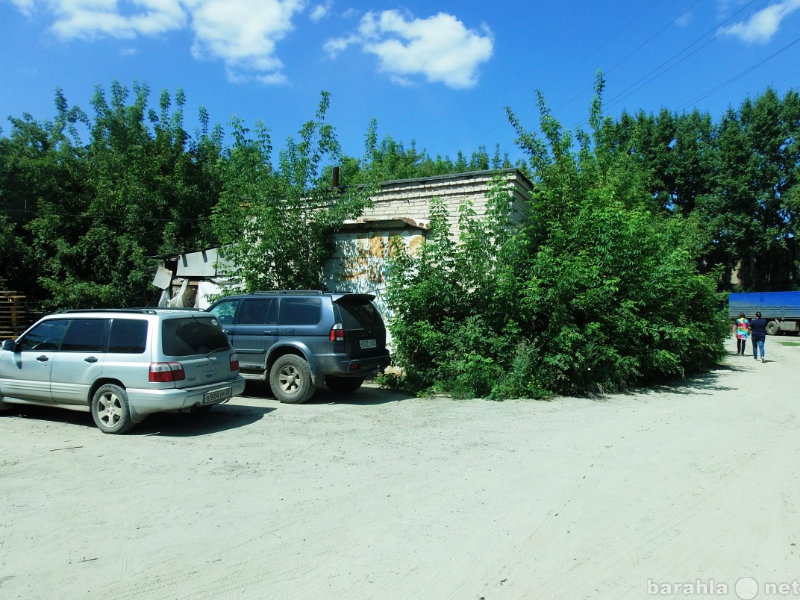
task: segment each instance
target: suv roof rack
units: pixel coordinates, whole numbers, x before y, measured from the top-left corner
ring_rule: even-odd
[[[158,311],[173,311],[202,312],[202,309],[191,307],[130,307],[126,308],[107,308],[85,309],[65,309],[57,311],[57,314],[82,313],[87,313],[91,312],[100,313],[121,313],[144,314],[158,314]]]
[[[58,314],[79,313],[83,313],[96,312],[100,313],[111,312],[134,313],[143,314],[156,314],[156,308],[98,308],[96,309],[66,309],[58,311]]]
[[[253,295],[271,295],[275,294],[286,295],[323,295],[325,292],[321,290],[313,290],[307,289],[305,290],[261,290],[252,292]]]

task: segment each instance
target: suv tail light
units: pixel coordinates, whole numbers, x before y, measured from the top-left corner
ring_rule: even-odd
[[[331,342],[341,342],[345,339],[343,326],[340,322],[332,326],[330,331],[329,338]]]
[[[233,371],[238,371],[240,367],[239,358],[238,360],[238,356],[235,352],[230,354],[230,370]]]
[[[185,379],[185,372],[182,364],[178,362],[159,362],[159,363],[150,363],[149,378],[150,383],[180,381]]]

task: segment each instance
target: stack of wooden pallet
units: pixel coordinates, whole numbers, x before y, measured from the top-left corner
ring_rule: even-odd
[[[0,290],[0,340],[18,336],[30,324],[28,317],[26,300],[25,296],[17,292],[4,290]]]

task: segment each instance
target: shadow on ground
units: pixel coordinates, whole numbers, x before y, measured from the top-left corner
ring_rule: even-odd
[[[208,411],[188,413],[157,413],[149,416],[132,430],[128,435],[143,435],[175,437],[191,437],[211,434],[246,426],[259,421],[276,408],[265,406],[249,406],[236,403],[236,397],[230,403],[213,406]]]
[[[718,364],[708,372],[694,375],[684,378],[677,377],[663,383],[643,388],[632,389],[633,393],[646,395],[665,394],[683,394],[690,395],[695,394],[714,393],[722,391],[730,391],[736,389],[731,386],[722,384],[723,378],[726,373],[745,371],[745,364]],[[747,357],[742,357],[743,361]]]
[[[313,405],[334,403],[360,405],[377,405],[404,400],[415,396],[404,392],[380,388],[376,384],[367,383],[353,393],[334,393],[324,386],[320,387],[315,395],[304,404]],[[243,397],[255,399],[267,399],[275,403],[275,399],[267,383],[256,381],[247,381]]]
[[[152,435],[176,437],[188,437],[205,435],[248,425],[260,420],[275,408],[232,405],[213,406],[209,412],[181,413],[158,413],[151,415],[124,435]],[[16,405],[2,413],[4,418],[21,418],[58,424],[96,429],[98,435],[104,435],[95,425],[89,412],[79,411],[53,407],[30,405]]]

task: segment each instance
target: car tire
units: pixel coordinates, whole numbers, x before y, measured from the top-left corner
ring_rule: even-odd
[[[106,384],[99,387],[94,394],[91,403],[91,414],[96,425],[103,433],[114,434],[120,434],[129,430],[133,425],[126,391],[122,387],[112,384]]]
[[[326,384],[332,392],[345,394],[354,392],[359,389],[365,380],[365,377],[342,377],[330,375],[326,377]]]
[[[303,358],[294,354],[287,354],[278,358],[271,367],[269,379],[271,389],[276,399],[283,403],[290,403],[294,404],[306,402],[314,395],[315,391],[308,362]]]
[[[779,322],[774,320],[768,322],[766,326],[766,333],[770,335],[778,335],[781,331]]]

